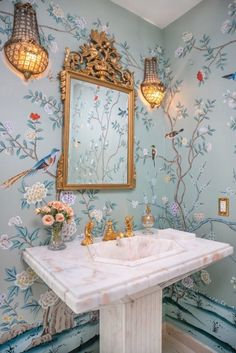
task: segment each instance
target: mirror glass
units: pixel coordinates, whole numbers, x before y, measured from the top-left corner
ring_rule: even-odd
[[[135,98],[133,73],[121,66],[121,56],[114,45],[115,41],[113,37],[109,38],[104,31],[91,30],[89,41],[80,46],[78,53],[65,47],[65,55],[63,69],[60,73],[60,80],[61,96],[64,108],[63,146],[62,153],[57,165],[57,190],[115,189],[131,189],[135,187],[136,179],[134,167],[134,112]]]
[[[75,78],[71,78],[70,83],[70,113],[69,136],[68,163],[68,175],[67,179],[69,184],[126,184],[128,181],[127,155],[128,157],[128,129],[129,121],[128,116],[129,104],[129,94],[117,89],[112,89],[102,85],[84,81]]]

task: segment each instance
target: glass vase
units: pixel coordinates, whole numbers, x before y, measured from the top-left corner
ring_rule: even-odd
[[[62,250],[66,248],[66,246],[63,239],[62,232],[62,224],[58,224],[60,225],[53,225],[51,231],[51,235],[50,242],[48,246],[48,249],[56,251],[58,250]]]

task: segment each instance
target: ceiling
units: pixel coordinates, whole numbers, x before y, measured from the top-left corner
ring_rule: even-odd
[[[145,20],[157,26],[162,29],[180,17],[187,12],[203,0],[111,0],[111,1],[135,14],[139,16]]]

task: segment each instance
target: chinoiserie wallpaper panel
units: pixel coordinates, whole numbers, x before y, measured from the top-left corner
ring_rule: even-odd
[[[150,203],[157,220],[156,226],[162,228],[170,227],[196,232],[199,236],[235,244],[236,221],[234,217],[235,205],[235,112],[236,107],[235,70],[235,19],[236,1],[206,0],[162,31],[106,0],[30,1],[36,9],[42,43],[49,51],[50,65],[43,77],[26,83],[11,70],[4,57],[3,46],[11,33],[14,1],[2,0],[0,4],[1,89],[0,148],[1,168],[0,183],[9,186],[1,189],[0,274],[0,352],[12,352],[68,353],[79,348],[81,352],[98,352],[98,312],[91,312],[76,317],[56,296],[21,260],[21,253],[24,248],[47,243],[49,235],[33,212],[35,208],[55,198],[55,164],[45,173],[34,170],[36,162],[50,153],[54,147],[61,150],[61,138],[63,119],[63,109],[60,97],[58,74],[62,67],[65,46],[75,50],[88,39],[91,29],[103,30],[116,39],[116,45],[122,56],[122,64],[134,72],[137,91],[135,118],[135,158],[137,177],[137,187],[130,191],[114,191],[66,192],[61,194],[61,199],[73,207],[76,214],[75,222],[63,229],[67,240],[82,232],[89,215],[96,221],[95,235],[100,235],[103,231],[106,220],[112,218],[117,224],[117,228],[123,228],[125,214],[134,214],[136,228],[141,226],[140,219],[146,204]],[[236,258],[233,256],[168,288],[164,295],[165,318],[188,332],[217,351],[224,352],[236,352],[236,322],[235,295],[236,281],[235,264]],[[138,88],[143,78],[143,57],[157,56],[159,63],[159,76],[169,88],[162,109],[151,111],[141,98]],[[228,197],[230,201],[230,214],[227,218],[218,216],[217,202],[219,196]],[[15,182],[11,178],[28,169],[35,171]]]

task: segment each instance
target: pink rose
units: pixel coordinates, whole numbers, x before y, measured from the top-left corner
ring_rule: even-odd
[[[51,226],[54,222],[54,217],[51,215],[46,215],[42,217],[42,220],[43,224],[47,226]]]
[[[61,209],[62,205],[63,204],[59,201],[54,201],[53,200],[52,207],[57,210]]]
[[[70,207],[66,207],[66,210],[65,210],[69,217],[73,217],[74,216],[74,212],[72,208]]]
[[[55,218],[56,222],[64,222],[65,218],[63,214],[61,213],[57,213],[59,214],[56,214]]]

